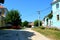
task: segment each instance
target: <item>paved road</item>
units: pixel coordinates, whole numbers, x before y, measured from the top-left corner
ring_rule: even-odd
[[[35,34],[32,32],[27,31],[23,30],[0,30],[0,40],[31,40],[31,38],[29,38]]]
[[[38,33],[34,31],[29,28],[22,30],[0,30],[0,40],[49,40],[49,39],[39,33]]]

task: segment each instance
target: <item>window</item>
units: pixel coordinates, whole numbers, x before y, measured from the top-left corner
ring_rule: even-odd
[[[59,4],[60,3],[56,4],[56,8],[59,8]]]
[[[59,4],[56,4],[56,8],[59,8]]]
[[[57,20],[59,20],[59,15],[57,15]]]

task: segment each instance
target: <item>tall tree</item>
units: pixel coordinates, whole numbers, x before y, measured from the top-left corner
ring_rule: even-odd
[[[10,23],[15,26],[21,25],[21,20],[20,16],[22,16],[18,14],[21,14],[16,10],[10,10],[12,11],[8,11],[7,15],[6,13],[6,17],[5,20],[6,18],[6,23]]]

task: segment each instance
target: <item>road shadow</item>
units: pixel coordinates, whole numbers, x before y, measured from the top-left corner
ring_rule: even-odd
[[[31,37],[36,34],[32,33],[34,32],[24,31],[20,30],[22,31],[19,30],[0,30],[0,40],[32,40]]]

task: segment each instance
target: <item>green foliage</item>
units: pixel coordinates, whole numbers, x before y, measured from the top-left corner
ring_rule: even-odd
[[[34,22],[34,26],[38,26],[38,20],[35,20]]]
[[[0,3],[4,4],[5,0],[0,0]]]
[[[11,23],[13,25],[17,25],[15,26],[20,25],[21,25],[21,20],[20,16],[21,16],[17,10],[10,10],[12,11],[8,11],[7,15],[6,13],[6,18],[5,19],[6,23]]]
[[[49,13],[47,17],[50,19],[53,17],[52,12],[52,10],[50,14]]]
[[[42,22],[39,20],[35,20],[34,22],[34,26],[38,26],[38,21],[40,21],[40,26],[42,26]]]
[[[28,25],[28,21],[25,21],[23,22],[22,23],[23,28],[24,26],[27,27]]]
[[[55,27],[52,27],[48,29],[59,31],[60,31],[60,29],[59,29]]]
[[[51,40],[60,40],[60,31],[56,28],[48,28],[42,29],[39,27],[34,27],[36,28],[31,28],[34,30],[46,36],[47,37],[51,38]]]
[[[50,19],[52,19],[53,15],[53,12],[51,10],[51,14],[50,12],[47,16],[46,15],[43,20],[45,21],[45,18],[48,17]]]
[[[40,27],[41,29],[45,29],[45,27],[41,26]]]

